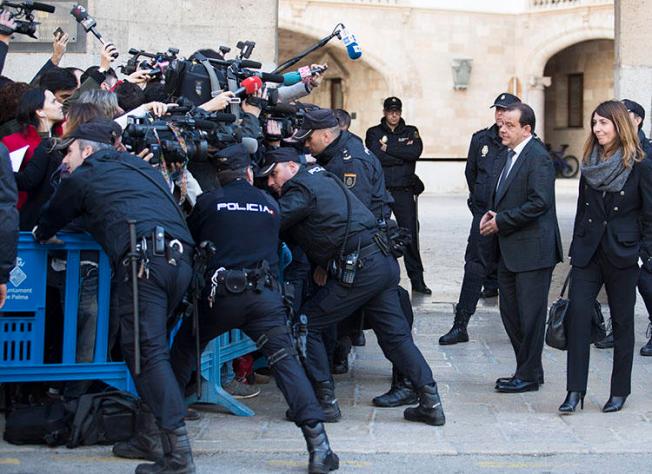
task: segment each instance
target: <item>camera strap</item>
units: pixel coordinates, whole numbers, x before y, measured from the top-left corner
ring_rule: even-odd
[[[200,63],[204,66],[209,77],[211,88],[211,97],[214,97],[218,95],[222,92],[217,76],[214,69],[210,62],[202,53],[196,53],[192,56]]]

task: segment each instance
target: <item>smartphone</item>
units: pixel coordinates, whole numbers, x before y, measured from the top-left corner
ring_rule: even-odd
[[[61,27],[58,27],[54,32],[53,34],[55,38],[56,40],[65,34],[64,29],[63,31]]]

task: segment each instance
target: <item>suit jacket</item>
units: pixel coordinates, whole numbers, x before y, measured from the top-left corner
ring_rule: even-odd
[[[532,138],[521,152],[501,188],[496,191],[496,186],[506,161],[506,152],[500,154],[496,162],[493,179],[493,190],[489,208],[496,212],[496,222],[498,226],[498,246],[506,268],[512,272],[523,272],[553,267],[563,259],[562,248],[556,213],[555,198],[555,173],[553,164],[545,148],[538,139]]]
[[[577,208],[572,242],[569,253],[572,265],[580,268],[586,266],[600,246],[611,264],[618,268],[625,268],[637,264],[640,253],[649,255],[652,248],[652,160],[645,159],[641,162],[635,163],[622,191],[604,193],[591,187],[583,176],[580,180]]]

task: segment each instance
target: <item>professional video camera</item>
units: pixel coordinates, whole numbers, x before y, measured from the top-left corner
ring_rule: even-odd
[[[296,129],[300,128],[305,114],[305,108],[287,104],[280,104],[276,105],[267,105],[263,107],[259,118],[264,137],[268,141],[278,141],[289,138],[293,135]]]
[[[164,76],[170,64],[177,60],[179,49],[170,47],[166,52],[149,53],[143,50],[138,50],[132,47],[128,53],[132,56],[125,65],[120,66],[121,72],[126,75],[130,75],[138,70],[144,70],[151,78],[164,80]],[[143,60],[140,58],[148,58]]]
[[[37,39],[36,32],[39,22],[35,21],[34,10],[49,13],[55,13],[55,7],[44,3],[36,2],[30,0],[26,0],[22,2],[3,1],[0,7],[0,11],[9,10],[16,24],[16,29],[12,29],[4,25],[0,25],[0,34],[9,35],[16,33],[22,34]]]

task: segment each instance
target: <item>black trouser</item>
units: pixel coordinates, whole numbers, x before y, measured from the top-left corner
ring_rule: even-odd
[[[515,377],[528,381],[536,382],[543,374],[543,368],[541,359],[544,341],[548,297],[553,267],[525,272],[510,272],[506,267],[501,257],[498,265],[499,305],[502,320],[516,356],[516,366]]]
[[[636,286],[639,275],[639,269],[637,265],[622,269],[613,266],[599,248],[587,266],[582,268],[572,267],[569,292],[570,304],[567,315],[567,337],[568,343],[567,366],[567,390],[572,391],[585,391],[587,387],[591,338],[591,327],[595,301],[603,283],[608,297],[614,340],[614,353],[611,383],[611,396],[626,396],[630,394],[634,344],[634,310],[636,299]]]
[[[464,312],[469,316],[475,313],[482,289],[483,285],[488,289],[496,289],[498,285],[496,274],[496,259],[495,252],[492,252],[491,245],[496,237],[482,237],[479,231],[480,221],[483,214],[474,214],[466,247],[464,273],[457,309]]]
[[[412,280],[416,280],[422,277],[424,270],[420,254],[419,245],[419,225],[417,211],[417,202],[418,196],[415,195],[412,188],[388,188],[394,199],[394,203],[390,206],[399,226],[409,229],[412,241],[409,246],[405,249],[404,260],[408,277]]]
[[[321,288],[302,306],[301,313],[308,315],[309,325],[308,350],[308,373],[315,382],[323,382],[331,379],[329,361],[321,336],[322,328],[342,320],[358,309],[363,308],[365,312],[365,320],[375,332],[384,355],[393,363],[395,367],[408,377],[417,389],[434,382],[431,370],[421,353],[414,343],[408,323],[401,307],[397,289],[400,277],[398,264],[395,258],[379,252],[361,259],[364,265],[357,272],[353,287],[344,287],[333,278],[329,278],[325,286]]]
[[[185,247],[183,256],[176,255],[176,266],[171,265],[164,256],[150,256],[150,271],[149,278],[140,278],[138,282],[140,317],[141,372],[139,376],[135,375],[134,370],[133,297],[130,266],[118,265],[115,281],[115,287],[120,330],[120,340],[122,351],[140,396],[150,407],[160,427],[166,430],[172,430],[183,426],[186,409],[182,393],[175,380],[170,359],[170,354],[167,335],[168,323],[190,283],[192,275],[192,267],[189,260],[193,248]]]
[[[641,295],[645,305],[648,312],[648,318],[651,324],[652,322],[652,272],[649,271],[643,266],[640,271],[638,279],[638,289]]]
[[[210,283],[203,290],[199,308],[199,320],[200,342],[202,351],[210,341],[219,335],[234,328],[239,328],[254,341],[258,341],[261,336],[277,328],[287,328],[287,312],[279,291],[265,288],[259,293],[249,290],[239,294],[217,295],[211,309],[206,298],[210,292]],[[297,427],[309,422],[324,421],[324,416],[307,376],[296,355],[296,350],[289,331],[271,334],[268,341],[259,349],[272,361],[281,350],[287,355],[271,365],[277,385],[283,394],[292,412]],[[196,363],[195,341],[192,331],[192,320],[187,318],[182,325],[175,339],[172,351],[172,365],[180,387],[184,390],[190,379]]]

